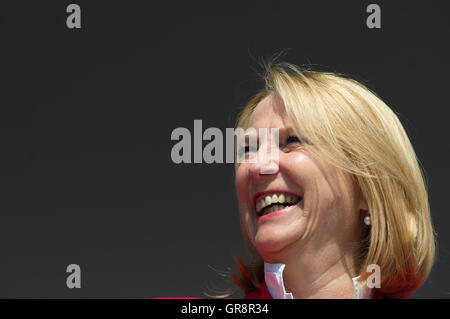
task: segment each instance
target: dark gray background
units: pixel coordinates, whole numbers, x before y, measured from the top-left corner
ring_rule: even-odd
[[[212,268],[223,270],[233,266],[233,254],[243,252],[233,182],[233,164],[173,164],[170,157],[172,129],[182,126],[193,130],[193,119],[203,119],[203,127],[233,128],[237,111],[261,85],[252,69],[257,59],[288,49],[284,59],[297,64],[316,63],[319,69],[352,74],[372,88],[398,113],[410,136],[427,176],[432,213],[439,244],[438,258],[432,276],[414,297],[450,298],[450,217],[448,207],[450,171],[449,78],[450,1],[310,1],[274,2],[258,0],[232,4],[228,1],[184,1],[179,3],[148,1],[73,1],[82,8],[82,30],[69,30],[66,26],[66,7],[71,1],[50,1],[20,1],[0,5],[0,110],[1,150],[0,187],[1,194],[0,251],[0,297],[60,298],[143,298],[161,296],[199,296],[210,287],[222,288],[231,287]],[[382,30],[371,30],[366,27],[366,6],[376,2],[382,7]],[[66,288],[66,266],[72,263],[80,264],[82,271],[82,289]]]

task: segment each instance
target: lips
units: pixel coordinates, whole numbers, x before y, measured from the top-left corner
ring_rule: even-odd
[[[290,192],[280,191],[271,191],[269,192],[259,193],[255,194],[254,199],[255,210],[258,217],[260,217],[285,208],[287,207],[296,205],[302,198],[302,197],[296,194]]]

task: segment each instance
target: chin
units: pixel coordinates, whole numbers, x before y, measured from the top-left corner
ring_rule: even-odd
[[[254,238],[254,244],[257,251],[263,256],[267,253],[273,253],[281,251],[286,247],[293,243],[295,241],[291,238],[287,237],[285,233],[263,231],[259,230],[256,234]]]

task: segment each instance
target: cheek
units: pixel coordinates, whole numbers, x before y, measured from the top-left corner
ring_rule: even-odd
[[[315,170],[314,164],[307,154],[301,151],[297,151],[286,154],[283,154],[279,161],[280,170],[287,185],[292,191],[304,193],[307,189],[310,184],[315,182],[314,181],[317,177]]]
[[[311,154],[300,151],[287,154],[282,164],[282,169],[285,173],[290,187],[300,190],[304,195],[304,200],[305,210],[317,214],[335,205],[338,200],[337,196],[338,192],[333,170],[324,163],[316,158]]]
[[[240,218],[245,230],[246,234],[252,242],[252,235],[255,231],[255,226],[253,223],[251,216],[251,212],[248,204],[250,201],[250,195],[249,188],[251,182],[248,169],[247,164],[241,164],[236,171],[235,184],[239,209]]]
[[[248,196],[249,180],[248,169],[245,164],[241,164],[237,169],[236,171],[235,180],[235,186],[238,200],[240,203],[245,200],[246,200]]]

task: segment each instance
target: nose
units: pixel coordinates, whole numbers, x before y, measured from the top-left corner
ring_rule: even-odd
[[[275,175],[279,173],[279,148],[275,145],[270,144],[262,145],[261,146],[252,161],[250,168],[251,173],[254,179],[258,179],[266,175]]]

